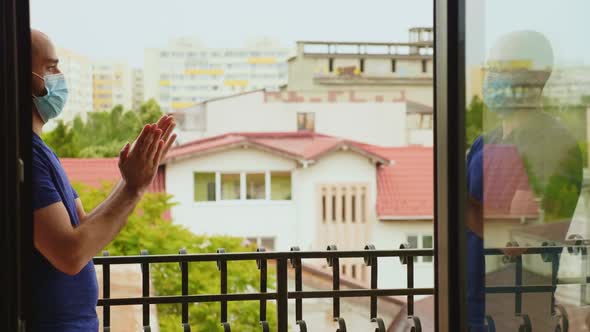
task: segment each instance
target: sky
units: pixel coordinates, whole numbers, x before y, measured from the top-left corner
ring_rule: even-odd
[[[96,59],[114,59],[126,61],[134,66],[142,66],[145,47],[165,47],[172,37],[195,36],[209,47],[241,47],[248,38],[269,37],[278,40],[283,47],[294,47],[296,40],[319,40],[392,42],[407,41],[409,28],[415,26],[433,26],[433,0],[365,0],[361,2],[349,0],[208,0],[50,0],[30,0],[31,14],[31,26],[48,34],[56,45]]]
[[[556,65],[560,66],[577,65],[590,65],[590,45],[587,41],[587,34],[590,29],[590,22],[587,17],[590,12],[590,1],[584,0],[467,0],[466,31],[466,44],[468,63],[482,63],[486,53],[501,35],[518,30],[532,30],[537,31],[545,35],[552,45]]]

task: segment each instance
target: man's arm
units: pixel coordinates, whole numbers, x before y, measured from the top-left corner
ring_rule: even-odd
[[[104,208],[85,217],[83,224],[75,228],[71,225],[69,216],[63,202],[58,202],[34,212],[34,245],[58,270],[70,275],[75,275],[91,260],[94,255],[112,241],[126,223],[128,217],[142,196],[139,192],[123,184],[119,186],[102,204]]]
[[[72,275],[76,274],[91,260],[93,256],[108,244],[118,233],[126,223],[128,217],[153,179],[162,156],[164,143],[160,138],[162,131],[155,125],[147,125],[142,132],[136,142],[135,147],[131,150],[129,144],[125,146],[120,155],[119,166],[123,178],[117,185],[107,199],[88,215],[84,214],[83,222],[75,229],[71,224],[69,216],[62,202],[58,202],[34,211],[34,242],[36,247],[56,268],[65,273]],[[76,208],[80,214],[81,202]]]
[[[79,197],[75,199],[77,213],[80,224],[82,224],[84,221],[86,217],[86,213],[82,202],[80,198]]]

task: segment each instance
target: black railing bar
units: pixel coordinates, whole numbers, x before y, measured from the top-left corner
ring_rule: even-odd
[[[288,319],[289,315],[288,310],[288,263],[287,259],[278,259],[276,269],[276,283],[277,287],[276,292],[277,328],[277,332],[288,332]]]
[[[430,256],[434,255],[434,249],[406,249],[404,250],[376,250],[369,252],[361,250],[351,251],[311,251],[289,252],[249,252],[227,253],[220,254],[214,253],[177,255],[179,254],[141,256],[137,255],[122,256],[94,257],[94,264],[98,265],[107,263],[112,264],[162,263],[222,261],[231,261],[250,260],[265,259],[269,260],[296,258],[304,259],[347,258],[380,257],[401,257]]]
[[[117,305],[128,305],[151,304],[171,304],[194,303],[220,302],[223,301],[260,301],[261,299],[274,300],[276,299],[276,293],[245,293],[241,294],[204,294],[181,296],[183,295],[169,296],[135,297],[123,298],[98,299],[98,306],[108,305],[112,306]]]
[[[515,286],[492,286],[486,287],[486,293],[490,293],[497,294],[504,293],[513,294],[517,292],[524,293],[532,293],[551,292],[555,290],[555,286],[547,285],[524,285],[519,287]]]
[[[142,297],[150,297],[150,270],[149,263],[141,263],[142,281]],[[143,324],[144,328],[150,326],[150,310],[149,305],[144,303],[142,310],[142,316]],[[141,251],[141,255],[145,257],[149,255],[149,251],[145,249]]]
[[[515,280],[515,290],[514,294],[515,298],[515,314],[522,314],[522,285],[523,285],[522,281],[523,277],[522,275],[523,269],[522,256],[518,256],[516,259]]]
[[[201,303],[210,302],[233,301],[248,301],[273,300],[277,300],[277,293],[245,293],[241,294],[215,294],[165,296],[99,299],[97,306],[111,305],[109,306],[124,305],[155,304]],[[340,297],[359,297],[382,296],[434,295],[434,288],[415,288],[413,289],[365,289],[343,290],[334,291],[330,290],[322,291],[288,291],[288,299],[306,299]]]
[[[106,298],[110,298],[110,265],[108,264],[104,264],[103,267],[103,297]],[[104,327],[110,327],[110,308],[108,305],[103,307],[103,323]],[[103,256],[108,256],[108,251],[103,252]]]
[[[561,247],[555,246],[556,247],[548,246],[545,247],[518,247],[523,249],[527,249],[526,252],[523,252],[522,255],[538,254],[550,253],[557,254],[562,253],[563,250],[572,247],[570,248],[576,248],[580,246],[565,246]],[[514,250],[514,247],[508,247],[504,248],[488,248],[484,249],[484,255],[506,255],[505,250],[510,250],[510,249]]]

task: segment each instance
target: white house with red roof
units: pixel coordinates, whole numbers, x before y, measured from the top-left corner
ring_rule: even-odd
[[[432,247],[433,184],[432,147],[407,147],[387,148],[312,132],[295,132],[253,133],[225,134],[195,141],[173,148],[164,161],[166,190],[178,203],[171,211],[173,221],[201,234],[241,236],[273,250],[289,250],[291,246],[298,246],[303,250],[325,250],[326,246],[334,243],[340,249],[362,249],[367,244],[375,244],[377,248],[397,248],[402,243],[408,242],[417,247]],[[341,274],[360,282],[367,281],[366,268],[361,260],[343,260]],[[397,260],[381,268],[382,282],[403,286],[406,280],[398,277],[406,270]],[[417,274],[417,286],[432,284],[432,259],[419,257],[416,267],[426,271]]]

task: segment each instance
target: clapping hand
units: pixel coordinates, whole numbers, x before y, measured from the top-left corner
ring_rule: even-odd
[[[133,191],[142,194],[149,186],[154,178],[160,163],[163,158],[176,139],[176,134],[172,134],[175,124],[174,118],[166,115],[160,118],[156,124],[149,124],[145,125],[141,133],[131,146],[129,143],[124,146],[119,155],[119,167],[121,174],[126,186]]]

